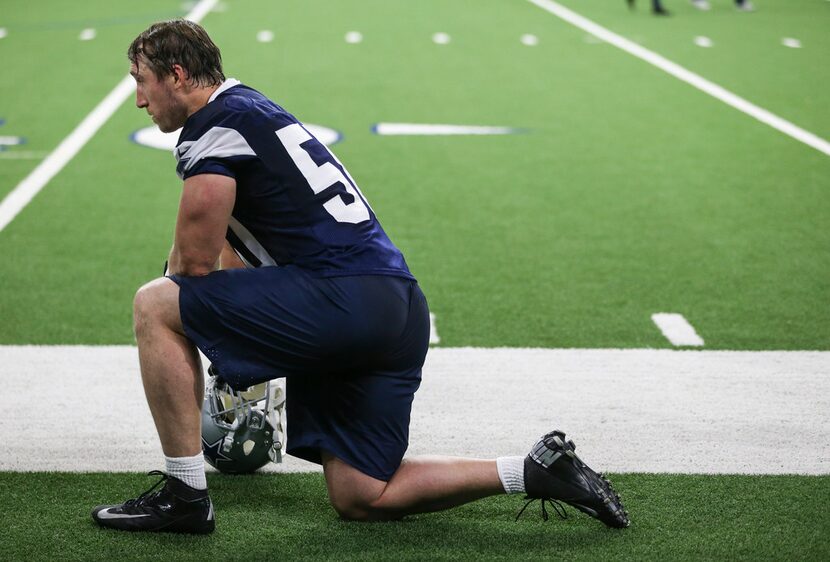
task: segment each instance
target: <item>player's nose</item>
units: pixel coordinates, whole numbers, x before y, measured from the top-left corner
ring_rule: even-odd
[[[137,108],[142,108],[147,107],[148,104],[146,99],[142,93],[138,90],[136,90],[136,104]]]

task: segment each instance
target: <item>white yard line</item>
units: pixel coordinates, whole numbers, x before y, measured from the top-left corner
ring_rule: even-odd
[[[581,29],[607,42],[693,86],[715,98],[795,139],[825,154],[830,156],[830,142],[742,98],[720,86],[698,75],[654,52],[647,49],[607,29],[551,0],[527,0],[540,8]]]
[[[439,344],[441,340],[437,330],[436,319],[436,315],[430,312],[429,315],[430,323],[430,327],[429,344]]]
[[[377,135],[388,136],[413,135],[436,136],[459,135],[503,135],[514,134],[519,131],[515,128],[499,126],[459,125],[447,124],[432,124],[398,123],[381,122],[374,125],[373,130]]]
[[[0,232],[4,229],[31,201],[47,184],[83,147],[133,92],[135,87],[133,78],[128,74],[119,83],[47,157],[0,202]],[[201,0],[185,18],[198,22],[208,13],[218,0]]]
[[[617,472],[783,474],[830,474],[830,352],[757,352],[585,349],[433,348],[429,351],[421,388],[414,401],[409,454],[445,454],[484,457],[524,454],[540,435],[558,426],[574,439],[583,458],[597,469]],[[0,346],[0,412],[0,470],[48,471],[144,471],[160,467],[162,457],[140,381],[136,348],[125,346]],[[285,471],[317,470],[313,465],[288,457],[286,463],[270,470]]]
[[[697,333],[692,325],[681,314],[673,313],[656,313],[651,316],[652,320],[671,343],[676,346],[704,346],[704,340]]]

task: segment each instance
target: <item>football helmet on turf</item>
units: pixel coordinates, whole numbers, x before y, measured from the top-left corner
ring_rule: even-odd
[[[270,462],[280,463],[282,459],[282,449],[284,441],[284,428],[282,418],[285,402],[284,389],[275,381],[270,381],[253,386],[243,391],[234,391],[211,367],[202,410],[202,449],[206,461],[221,472],[234,474],[251,473]]]

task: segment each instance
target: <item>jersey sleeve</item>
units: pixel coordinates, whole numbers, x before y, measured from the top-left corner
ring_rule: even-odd
[[[176,170],[179,177],[183,180],[199,174],[212,173],[236,178],[239,165],[246,160],[257,157],[243,134],[244,128],[240,114],[222,107],[213,107],[203,115],[195,114],[190,118],[195,120],[186,124],[175,151],[175,155],[178,161]]]
[[[194,166],[187,170],[179,173],[180,178],[183,180],[196,175],[203,174],[215,174],[227,176],[236,179],[236,172],[230,167],[228,162],[221,159],[206,158],[196,162]]]

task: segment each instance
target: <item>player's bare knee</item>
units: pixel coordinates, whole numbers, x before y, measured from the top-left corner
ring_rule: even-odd
[[[159,324],[168,324],[173,325],[178,318],[177,301],[177,295],[171,294],[171,290],[178,290],[176,284],[164,277],[150,282],[141,287],[136,293],[133,307],[134,331],[137,339],[140,339],[147,334],[148,329]],[[177,310],[171,310],[174,306]]]
[[[359,509],[356,505],[351,502],[339,501],[333,498],[330,498],[331,504],[341,519],[349,521],[359,521],[366,520],[366,512]]]
[[[133,305],[133,327],[137,340],[141,337],[145,331],[150,317],[150,304],[152,300],[151,290],[148,287],[148,285],[143,285],[135,294]]]
[[[333,507],[341,519],[349,521],[385,521],[399,519],[402,515],[399,511],[385,506],[382,497],[373,498],[351,495],[347,497],[330,497],[330,501]]]
[[[347,500],[338,500],[332,497],[331,503],[340,518],[347,521],[373,521],[387,519],[381,511],[374,508],[370,502],[355,498],[351,498]]]

